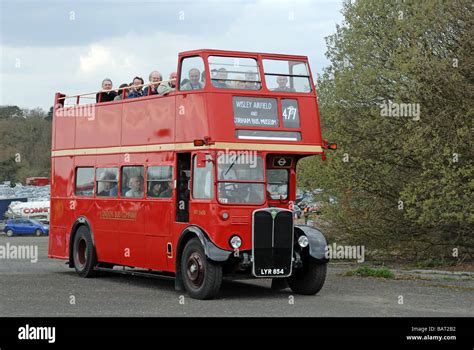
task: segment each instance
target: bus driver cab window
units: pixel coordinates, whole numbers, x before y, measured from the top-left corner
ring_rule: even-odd
[[[201,158],[197,155],[194,156],[193,169],[193,185],[192,190],[194,199],[211,199],[213,196],[213,179],[212,172],[213,166],[211,154],[201,155],[202,156],[206,156]],[[203,162],[200,164],[201,160]]]

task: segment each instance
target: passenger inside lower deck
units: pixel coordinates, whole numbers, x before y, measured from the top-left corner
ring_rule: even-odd
[[[162,182],[152,182],[148,191],[148,197],[161,198],[171,198],[172,196],[172,192],[174,185],[173,181],[166,181]]]
[[[125,194],[126,197],[129,197],[140,198],[144,196],[143,185],[143,177],[139,176],[132,176],[129,181],[129,185],[130,189]]]
[[[102,179],[99,183],[101,185],[102,189],[98,192],[98,196],[115,196],[117,193],[117,181],[116,176],[112,173],[105,173]]]

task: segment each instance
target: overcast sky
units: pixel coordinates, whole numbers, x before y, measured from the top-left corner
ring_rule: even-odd
[[[150,71],[157,69],[166,77],[177,68],[177,52],[206,48],[307,55],[313,72],[321,72],[322,67],[329,64],[324,55],[326,49],[324,37],[334,33],[336,24],[342,22],[342,0],[283,1],[269,0],[197,1],[189,0],[167,1],[151,0],[147,1],[99,0],[90,1],[42,0],[0,0],[1,32],[0,54],[1,58],[0,105],[16,105],[27,108],[41,107],[47,110],[53,103],[54,93],[58,91],[69,94],[97,91],[103,78],[110,77],[116,86],[123,82],[130,82],[135,75],[143,76],[146,81]]]

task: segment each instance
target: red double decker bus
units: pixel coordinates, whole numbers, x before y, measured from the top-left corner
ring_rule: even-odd
[[[68,96],[56,93],[53,123],[49,257],[67,260],[81,277],[92,277],[100,270],[117,271],[113,266],[124,266],[119,271],[175,276],[175,290],[186,290],[192,298],[209,299],[217,295],[223,278],[273,278],[276,287],[288,285],[295,293],[316,294],[322,287],[326,276],[325,238],[318,229],[294,223],[292,208],[296,193],[296,165],[301,158],[314,155],[323,156],[327,144],[322,140],[316,95],[307,57],[301,56],[214,50],[206,49],[179,53],[177,89],[165,95],[156,95],[99,103],[83,103],[91,94]]]

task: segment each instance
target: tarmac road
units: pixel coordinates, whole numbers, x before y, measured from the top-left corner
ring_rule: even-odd
[[[174,292],[173,280],[114,274],[107,274],[98,278],[84,279],[79,277],[61,261],[47,258],[48,237],[17,237],[9,238],[0,234],[0,245],[33,245],[38,247],[38,260],[35,264],[28,260],[0,259],[0,317],[21,316],[222,316],[353,316],[432,316],[436,317],[455,316],[474,316],[474,281],[472,277],[463,279],[442,277],[419,279],[394,279],[388,280],[342,276],[346,267],[331,263],[325,285],[317,296],[304,296],[292,294],[291,290],[276,291],[270,290],[270,280],[224,281],[221,293],[217,299],[209,301],[191,300],[186,294]]]

